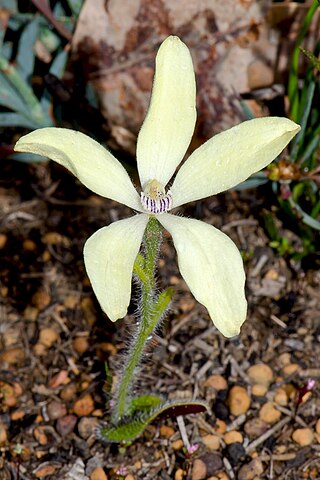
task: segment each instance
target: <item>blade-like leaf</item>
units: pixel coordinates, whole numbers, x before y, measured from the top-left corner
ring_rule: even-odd
[[[24,116],[18,113],[13,113],[10,112],[6,113],[0,113],[0,126],[3,127],[18,127],[16,126],[32,129],[37,128],[37,126],[32,120],[32,118]]]
[[[158,404],[155,408],[151,408],[149,412],[141,413],[139,418],[137,411],[135,413],[135,419],[129,419],[120,425],[108,428],[104,427],[100,429],[99,436],[101,439],[107,442],[117,442],[115,443],[130,441],[141,435],[146,427],[159,416],[162,418],[167,417],[173,418],[174,417],[187,414],[204,412],[208,410],[206,403],[198,400],[183,400],[179,401],[175,401]]]
[[[21,76],[26,82],[30,83],[30,77],[34,69],[35,54],[34,51],[34,45],[37,39],[39,28],[39,16],[35,16],[33,20],[25,27],[20,38],[16,60],[17,68]]]

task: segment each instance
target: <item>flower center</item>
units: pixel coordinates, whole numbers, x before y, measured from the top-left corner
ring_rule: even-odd
[[[149,212],[155,214],[160,214],[166,212],[172,208],[172,195],[169,189],[166,194],[162,185],[155,179],[151,180],[145,184],[143,193],[141,191],[141,202],[143,207]]]

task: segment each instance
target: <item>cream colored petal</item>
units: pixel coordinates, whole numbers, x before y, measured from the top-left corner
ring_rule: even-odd
[[[299,125],[286,118],[274,117],[251,119],[213,137],[192,153],[180,169],[171,188],[174,208],[185,203],[216,194],[235,186],[266,166],[276,158],[300,129]]]
[[[199,220],[183,218],[167,214],[157,215],[158,221],[171,233],[178,256],[178,261],[180,272],[196,299],[206,307],[213,322],[224,336],[231,337],[239,334],[240,328],[246,318],[247,305],[244,292],[245,275],[241,256],[237,248],[230,238],[214,227]]]
[[[114,156],[97,142],[89,137],[79,132],[67,129],[50,127],[39,129],[28,134],[20,138],[15,147],[15,151],[33,153],[45,156],[64,166],[72,173],[87,187],[94,192],[105,197],[122,203],[138,211],[142,211],[142,209],[139,197],[125,169]]]
[[[140,214],[131,218],[118,221],[100,229],[91,236],[86,242],[84,248],[84,259],[87,272],[95,294],[100,304],[102,309],[112,321],[122,318],[126,315],[131,295],[131,285],[133,266],[140,247],[144,231],[148,221],[148,215]]]
[[[150,180],[155,179],[165,186],[172,176],[177,166],[181,161],[188,147],[193,134],[196,118],[196,91],[194,71],[191,56],[187,47],[178,37],[170,36],[160,46],[156,59],[155,75],[150,105],[147,115],[138,137],[137,148],[137,158],[139,175],[142,187]]]

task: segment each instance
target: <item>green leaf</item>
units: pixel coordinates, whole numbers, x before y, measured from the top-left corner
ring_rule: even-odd
[[[195,413],[204,412],[208,410],[206,403],[201,401],[195,400],[186,401],[185,399],[180,401],[175,401],[158,404],[157,406],[146,412],[140,413],[140,416],[136,410],[134,419],[130,418],[121,424],[108,428],[103,426],[100,430],[99,435],[102,440],[109,442],[114,442],[118,443],[133,440],[143,433],[144,429],[159,416],[164,417],[173,417],[191,413]]]
[[[303,140],[306,130],[307,123],[311,109],[313,99],[315,90],[315,82],[311,82],[308,87],[307,96],[304,106],[303,114],[300,123],[301,129],[294,139],[292,146],[290,158],[291,161],[294,162],[296,161],[298,155],[299,145],[300,140]]]
[[[268,183],[269,179],[267,177],[264,172],[260,172],[253,175],[248,179],[229,190],[231,190],[240,191],[245,189],[256,188],[267,183]]]
[[[0,71],[0,105],[24,114],[31,115],[28,107],[23,100],[19,94],[12,86],[4,74]]]
[[[33,72],[34,68],[35,55],[34,52],[34,45],[37,39],[39,30],[39,16],[35,16],[33,20],[25,27],[21,35],[18,47],[16,62],[17,68],[21,76],[26,82],[30,83],[30,78]]]
[[[17,127],[17,126],[26,128],[33,129],[37,128],[37,125],[33,122],[31,117],[26,117],[18,113],[13,113],[9,112],[7,113],[0,113],[0,126],[3,127]]]
[[[164,401],[163,400],[163,399],[159,397],[152,395],[143,395],[138,397],[132,398],[128,407],[128,412],[129,416],[133,417],[134,413],[138,411],[149,410],[157,406]]]
[[[290,197],[289,200],[290,205],[294,211],[300,215],[302,219],[303,223],[304,223],[314,229],[320,231],[320,222],[306,213],[293,199],[294,198]]]
[[[72,12],[72,15],[78,18],[79,15],[83,4],[83,0],[67,0],[69,7]]]

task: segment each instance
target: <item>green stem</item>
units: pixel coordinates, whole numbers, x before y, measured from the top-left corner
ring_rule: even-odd
[[[148,339],[153,332],[166,309],[172,296],[172,292],[162,294],[155,298],[155,274],[156,262],[161,242],[162,235],[161,226],[155,218],[151,217],[147,226],[144,237],[144,256],[138,255],[135,265],[134,270],[141,283],[141,296],[140,309],[141,315],[137,335],[131,349],[121,378],[113,415],[113,422],[118,423],[127,415],[130,395],[130,390],[136,370],[140,363]]]

